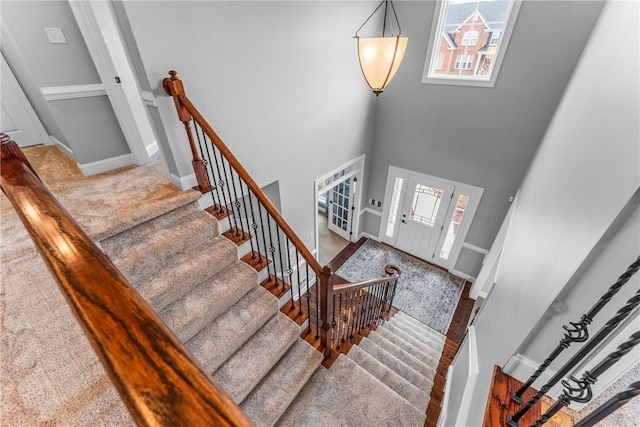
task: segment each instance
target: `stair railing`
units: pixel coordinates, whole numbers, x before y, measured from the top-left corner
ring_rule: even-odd
[[[294,232],[273,204],[185,94],[184,85],[172,69],[162,83],[165,93],[173,97],[179,120],[183,123],[193,158],[193,164],[197,185],[193,188],[210,195],[213,205],[209,212],[219,218],[229,217],[231,228],[229,233],[224,235],[239,243],[249,241],[251,246],[250,253],[242,259],[257,269],[267,268],[267,279],[263,286],[275,293],[280,288],[279,296],[289,291],[291,310],[297,310],[300,316],[305,315],[301,297],[306,296],[306,312],[311,313],[311,287],[315,282],[315,322],[309,313],[308,335],[312,333],[312,323],[315,323],[315,339],[319,339],[326,356],[331,357],[333,346],[333,294],[341,295],[345,292],[333,290],[336,284],[330,266],[322,267],[302,241]],[[242,218],[253,219],[247,230],[242,226]],[[295,301],[296,295],[298,299],[297,308]]]
[[[333,325],[333,337],[334,349],[339,351],[345,343],[353,343],[364,330],[373,329],[388,319],[395,295],[397,283],[401,273],[400,269],[393,265],[386,265],[385,269],[386,277],[379,278],[357,283],[348,283],[333,286],[333,294],[331,299],[332,309],[331,325]]]
[[[640,269],[640,255],[598,300],[590,310],[582,316],[578,322],[570,322],[570,326],[563,326],[565,333],[557,346],[528,380],[509,398],[519,406],[515,413],[507,415],[506,424],[510,427],[518,427],[525,416],[530,419],[530,411],[547,392],[560,381],[563,386],[563,390],[556,403],[541,417],[531,425],[540,426],[561,409],[574,401],[584,403],[589,402],[592,398],[591,385],[597,381],[598,376],[615,364],[636,345],[640,342],[640,332],[635,333],[613,353],[609,355],[599,364],[590,371],[584,373],[582,379],[577,379],[572,376],[563,379],[600,344],[618,328],[623,321],[640,305],[640,288],[590,339],[588,327],[600,310],[610,302],[613,297]],[[524,393],[532,390],[532,385],[556,358],[573,343],[584,343],[576,353],[531,397],[525,403],[521,401]]]
[[[0,139],[1,162],[0,187],[12,204],[65,297],[74,314],[135,422],[139,425],[251,425],[253,424],[235,403],[211,378],[112,263],[46,188],[16,143],[3,134]]]

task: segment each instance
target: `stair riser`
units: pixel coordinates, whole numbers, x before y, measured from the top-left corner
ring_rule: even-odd
[[[409,366],[414,369],[427,378],[431,378],[435,376],[435,370],[407,352],[374,331],[367,337],[374,342]]]
[[[441,344],[431,341],[425,342],[408,333],[401,329],[396,327],[392,324],[386,323],[383,327],[395,335],[404,340],[419,350],[427,354],[431,355],[440,354],[443,346]]]
[[[399,316],[395,316],[388,322],[390,323],[406,332],[414,335],[420,339],[424,338],[434,343],[444,346],[445,339],[446,337],[436,331],[430,330],[425,329],[421,327],[403,320],[404,318]]]
[[[428,366],[438,366],[438,354],[430,350],[427,354],[422,349],[417,347],[389,331],[381,327],[377,332],[383,337],[388,340]]]

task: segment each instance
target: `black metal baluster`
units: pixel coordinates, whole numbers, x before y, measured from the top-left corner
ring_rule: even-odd
[[[316,276],[315,286],[316,290],[316,334],[315,338],[316,340],[320,338],[319,332],[320,328],[319,318],[320,304],[319,291],[320,293],[319,279],[317,275]],[[334,296],[333,311],[333,316],[332,321],[334,327],[335,325],[335,298]],[[307,289],[309,286],[309,268],[307,262],[307,269],[306,267],[307,277]]]
[[[299,252],[296,249],[296,266],[298,286],[299,306],[299,315],[303,315],[302,305],[302,301],[300,300],[301,296],[300,291],[301,293],[300,287],[301,289],[300,274]],[[307,305],[309,305],[309,299],[311,295],[310,294],[308,287],[308,281],[307,283],[307,288],[305,294],[306,299],[307,297]],[[310,312],[311,311],[307,310],[307,316],[309,319],[309,324],[310,322]]]
[[[520,404],[522,395],[548,367],[560,354],[574,342],[583,342],[587,340],[589,336],[587,327],[598,313],[629,280],[640,268],[640,255],[596,303],[578,322],[569,322],[571,326],[563,326],[566,332],[556,347],[534,373],[527,382],[522,385],[516,393],[512,397],[513,400]]]
[[[290,297],[291,303],[291,307],[292,311],[295,307],[294,302],[293,281],[292,278],[293,270],[291,266],[289,237],[284,236],[286,237],[286,243],[287,263],[288,267],[287,272],[289,276],[289,282],[291,286],[290,290],[291,298]],[[298,297],[299,295],[298,303],[301,304],[302,302],[300,299],[300,284],[298,281]]]
[[[249,189],[247,185],[249,203],[250,207],[252,221],[251,228],[253,231],[254,237],[256,241],[256,251],[252,253],[252,259],[255,259],[257,252],[258,256],[258,262],[262,264],[262,255],[260,250],[259,239],[257,235],[258,223],[257,225],[255,213],[252,200],[253,193]],[[253,251],[253,245],[251,250]],[[266,252],[266,245],[265,250]]]
[[[333,308],[332,313],[332,320],[330,325],[331,327],[332,334],[332,338],[331,342],[334,346],[338,340],[338,336],[336,328],[336,322],[335,318],[336,308],[336,296],[337,295],[333,294],[333,298],[332,304]],[[316,274],[316,285],[317,287],[319,283],[317,275]],[[319,338],[319,332],[317,332],[316,339]],[[317,303],[319,310],[319,300]],[[320,325],[318,323],[318,330]]]
[[[574,427],[591,427],[630,401],[631,399],[640,394],[640,381],[636,381],[631,384],[624,390],[618,393],[574,425]]]
[[[285,277],[285,273],[283,261],[283,257],[281,244],[280,239],[280,229],[278,225],[277,227],[277,223],[275,224],[276,228],[276,234],[278,247],[278,251],[280,260],[281,270],[282,292],[285,293],[286,291],[286,287],[284,279]]]
[[[240,208],[241,204],[239,200],[242,195],[239,196],[236,188],[234,176],[234,171],[231,167],[229,164],[229,169],[231,178],[231,182],[235,199],[232,204],[232,205],[237,213],[238,218],[240,222],[240,227],[239,229],[236,220],[236,225],[235,236],[237,237],[241,235],[243,241],[246,237],[244,227],[242,227],[242,221]],[[226,175],[226,167],[225,169],[225,177]],[[239,174],[238,177],[240,179]]]
[[[364,320],[365,322],[364,316],[366,312],[366,292],[365,288],[364,288],[360,290],[358,319],[358,322],[357,333],[360,334],[364,326]]]
[[[617,350],[608,355],[590,371],[585,371],[580,380],[572,376],[567,380],[562,381],[564,388],[563,393],[559,396],[558,401],[547,410],[531,427],[540,427],[565,406],[567,406],[572,402],[587,403],[593,398],[591,385],[596,383],[599,376],[605,372],[619,361],[621,357],[630,352],[634,347],[640,343],[640,330],[631,335],[628,340],[618,346]],[[571,385],[570,381],[575,383]]]
[[[517,427],[520,419],[543,396],[559,381],[567,375],[569,371],[618,326],[640,303],[640,290],[638,290],[634,296],[628,300],[626,304],[592,337],[569,361],[565,363],[547,383],[541,387],[539,391],[515,414],[509,418],[507,424],[511,427]]]
[[[267,247],[267,242],[265,233],[264,222],[262,214],[262,205],[258,200],[258,208],[261,228],[263,243],[265,250],[265,256],[266,260],[265,261],[267,270],[267,274],[270,282],[271,273],[270,272],[268,253],[269,251]],[[267,215],[267,221],[268,219],[268,213]]]
[[[351,292],[351,299],[350,322],[350,329],[349,338],[352,340],[354,337],[354,330],[356,326],[357,311],[358,295],[358,291],[356,290]]]
[[[340,332],[343,331],[343,322],[342,301],[342,293],[340,293],[339,296],[339,308],[338,317],[339,321],[337,325],[337,336],[341,339],[337,340],[337,347],[335,348],[339,349],[340,347],[340,343],[345,341],[344,338],[344,334]],[[335,309],[334,312],[335,314]]]
[[[224,201],[223,212],[228,214],[228,207],[230,203],[230,199],[227,199],[227,195],[225,194],[225,190],[226,184],[222,177],[220,162],[224,165],[224,160],[222,155],[220,152],[220,161],[219,161],[215,145],[212,149],[213,154],[216,165],[216,169],[218,173],[217,182],[217,186],[221,187],[222,199]],[[231,217],[229,221],[231,227]]]
[[[274,272],[273,277],[275,279],[275,283],[274,288],[277,284],[277,271],[276,262],[274,256],[276,249],[273,244],[271,226],[271,219],[270,214],[267,213],[266,217],[267,217],[268,234],[269,238],[269,243],[270,245],[269,250],[273,264],[273,268]],[[267,282],[271,283],[272,276],[270,275]]]
[[[247,204],[245,200],[243,189],[243,182],[240,176],[238,175],[239,180],[239,184],[242,197],[242,203],[245,215],[247,227],[253,229],[253,224],[250,224],[250,221],[254,222],[253,213],[252,211],[250,219],[247,209]],[[251,234],[249,236],[249,240],[252,254],[254,253],[254,249],[253,240]],[[247,197],[250,201],[251,197],[251,193],[249,187],[245,184],[247,188]],[[255,231],[252,232],[255,234]],[[243,229],[244,231],[244,226]]]

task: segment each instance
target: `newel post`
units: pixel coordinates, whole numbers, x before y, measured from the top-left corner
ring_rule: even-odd
[[[169,71],[170,77],[163,79],[162,85],[164,92],[173,97],[176,107],[179,119],[184,125],[188,138],[193,159],[192,164],[197,182],[199,191],[205,192],[210,190],[210,185],[205,166],[198,152],[192,132],[190,123],[192,116],[187,109],[181,102],[180,97],[185,96],[185,91],[181,80],[177,78],[177,72],[173,70]]]
[[[321,343],[324,347],[325,357],[329,358],[332,354],[332,346],[333,310],[333,288],[328,281],[332,274],[331,268],[328,266],[324,266],[320,278],[320,317],[322,323],[320,327],[320,335]]]

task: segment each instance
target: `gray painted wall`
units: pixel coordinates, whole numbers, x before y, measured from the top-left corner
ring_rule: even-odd
[[[160,93],[159,85],[170,69],[175,69],[183,80],[189,97],[260,185],[279,180],[282,197],[282,213],[309,248],[314,248],[314,180],[362,154],[369,156],[373,135],[373,99],[359,69],[353,34],[375,5],[370,2],[163,2],[125,2],[124,6],[147,74],[156,95]],[[182,125],[177,118],[172,98],[158,96],[158,109],[170,141],[180,177],[192,174],[190,155]],[[171,25],[161,25],[171,16]]]
[[[55,101],[46,101],[39,88],[46,87],[101,83],[96,70],[67,1],[2,1],[2,11],[3,35],[8,34],[8,40],[3,40],[2,50],[16,77],[48,132],[70,148],[80,165],[126,154],[130,152],[107,96]],[[68,44],[50,44],[43,27],[57,27],[62,29]]]
[[[601,2],[587,1],[524,1],[495,87],[487,88],[429,84],[421,83],[426,51],[435,5],[432,1],[394,1],[403,31],[409,38],[408,48],[402,65],[386,91],[376,100],[378,104],[369,193],[365,198],[383,199],[388,169],[390,165],[485,188],[483,197],[466,238],[467,242],[486,249],[490,247],[509,206],[509,196],[515,195],[543,137],[566,85],[602,6]],[[460,268],[474,269],[474,263],[464,261]]]
[[[609,238],[610,229],[637,199],[640,179],[640,126],[637,120],[640,114],[639,85],[639,3],[611,1],[607,3],[579,62],[533,163],[521,187],[507,234],[496,282],[475,322],[477,334],[479,373],[471,409],[472,419],[477,426],[481,423],[494,364],[504,365],[518,349],[525,351],[523,342],[530,333],[536,334],[547,310],[592,260]],[[615,279],[637,254],[637,236],[635,236],[636,251],[620,258],[619,265],[607,264],[600,269],[607,277]],[[575,297],[571,310],[579,311],[578,306],[592,303],[591,297]],[[451,393],[459,393],[466,387],[463,382],[452,383]],[[610,285],[608,281],[598,285],[603,293]],[[548,342],[540,352],[553,350]],[[540,358],[540,353],[528,351],[531,357]],[[462,345],[460,351],[468,351],[468,346]],[[589,286],[589,281],[583,281],[581,286]],[[458,408],[449,408],[454,414]],[[610,66],[625,63],[620,67]]]

